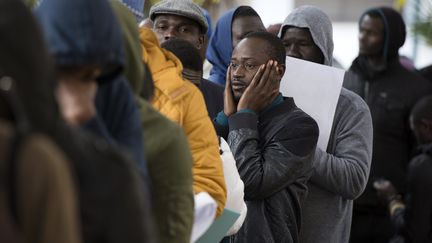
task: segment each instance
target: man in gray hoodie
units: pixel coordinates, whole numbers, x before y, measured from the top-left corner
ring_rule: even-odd
[[[353,200],[361,195],[366,185],[370,169],[372,148],[372,124],[370,112],[367,105],[359,96],[352,92],[342,88],[337,105],[329,141],[326,151],[316,148],[313,173],[308,183],[309,193],[302,208],[303,219],[299,242],[305,243],[326,242],[334,242],[343,243],[349,241],[350,229],[352,217]],[[332,25],[328,16],[318,8],[311,6],[303,6],[294,10],[285,20],[278,35],[285,45],[286,55],[300,59],[330,66],[332,65],[333,42],[332,37]]]

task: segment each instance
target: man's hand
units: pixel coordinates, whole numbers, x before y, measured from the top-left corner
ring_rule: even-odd
[[[69,125],[80,125],[88,121],[96,116],[95,98],[97,90],[97,83],[94,81],[90,81],[86,82],[78,80],[68,79],[63,79],[59,81],[59,83],[56,92],[57,99],[59,104],[62,116],[66,121]]]
[[[262,65],[257,72],[254,77],[250,84],[246,89],[239,101],[237,108],[237,111],[244,109],[250,109],[258,112],[270,105],[279,93],[279,81],[277,77],[278,71],[278,64],[276,61],[270,60],[266,65]]]
[[[398,194],[395,188],[391,182],[387,180],[383,179],[378,180],[374,181],[373,186],[376,191],[377,195],[380,200],[386,204],[388,204],[391,200],[395,199]]]
[[[229,66],[227,70],[225,87],[224,96],[224,114],[228,117],[233,114],[236,113],[237,109],[234,101],[234,97],[231,85],[231,66]]]

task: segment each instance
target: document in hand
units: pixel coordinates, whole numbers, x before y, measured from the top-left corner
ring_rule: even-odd
[[[195,198],[194,221],[191,237],[191,241],[189,242],[194,242],[202,236],[209,228],[214,222],[216,214],[217,204],[215,200],[206,192],[200,192],[199,194],[195,195],[194,200]]]
[[[216,243],[220,242],[223,238],[225,236],[226,236],[228,231],[235,222],[240,215],[239,213],[232,211],[228,209],[225,209],[220,217],[217,219],[215,221],[206,232],[206,233],[199,238],[196,242],[197,243]]]
[[[284,97],[293,97],[296,104],[301,109],[315,119],[319,127],[319,132],[318,147],[325,151],[328,143],[333,122],[334,116],[342,85],[345,72],[341,69],[314,63],[295,58],[286,57],[286,70],[281,82],[280,90]]]

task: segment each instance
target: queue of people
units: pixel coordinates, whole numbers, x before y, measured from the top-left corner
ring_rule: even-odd
[[[225,12],[212,27],[208,12],[189,0],[162,0],[151,7],[148,18],[144,17],[144,0],[42,0],[32,7],[26,6],[22,0],[0,0],[0,147],[0,242],[63,242],[70,243],[93,242],[134,242],[192,243],[202,216],[214,222],[222,218],[227,210],[238,215],[222,238],[212,241],[243,243],[386,242],[432,242],[432,204],[429,193],[432,182],[432,85],[427,67],[421,71],[406,68],[400,63],[399,48],[405,43],[406,27],[400,12],[388,7],[377,7],[366,10],[359,18],[359,53],[345,74],[337,102],[326,149],[319,148],[320,125],[308,114],[296,105],[296,99],[281,95],[281,84],[290,57],[329,67],[334,65],[332,23],[328,15],[318,7],[307,5],[296,8],[279,24],[266,29],[258,13],[251,6],[238,6]],[[203,193],[209,197],[207,214],[200,214],[200,197]],[[207,78],[203,67],[210,64],[211,70]]]

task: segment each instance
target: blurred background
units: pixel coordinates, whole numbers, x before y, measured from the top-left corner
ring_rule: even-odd
[[[266,27],[273,24],[281,23],[293,8],[306,4],[318,6],[329,15],[333,23],[334,33],[333,32],[335,46],[334,53],[335,59],[340,63],[343,68],[348,68],[353,60],[358,54],[358,43],[357,39],[358,31],[358,20],[361,14],[368,8],[379,6],[390,6],[400,11],[404,17],[407,27],[407,39],[404,46],[400,49],[400,54],[412,60],[416,67],[419,68],[432,64],[432,0],[326,0],[193,0],[211,13],[214,26],[219,16],[224,12],[234,6],[243,5],[250,5],[259,13]],[[145,0],[145,6],[144,13],[147,17],[150,7],[160,0]],[[32,5],[38,0],[23,0]]]
[[[334,41],[335,45],[334,54],[335,59],[340,63],[343,68],[348,68],[353,60],[358,54],[358,43],[357,39],[358,31],[358,26],[357,22],[361,14],[367,9],[371,7],[382,6],[390,6],[399,10],[404,17],[407,25],[407,39],[400,53],[412,60],[417,68],[423,67],[432,63],[432,0],[328,0],[194,0],[209,11],[212,17],[214,26],[219,16],[224,12],[234,6],[243,5],[250,5],[259,13],[266,27],[272,24],[281,23],[293,8],[306,4],[318,6],[328,14],[333,22],[334,32]],[[147,15],[151,5],[159,1],[157,0],[147,0],[144,13]]]

